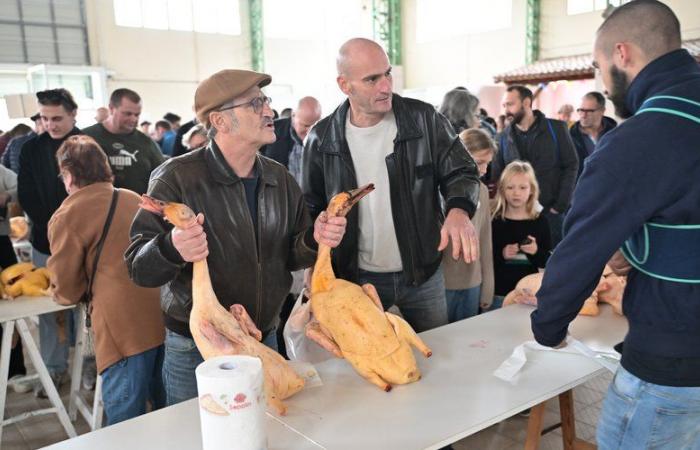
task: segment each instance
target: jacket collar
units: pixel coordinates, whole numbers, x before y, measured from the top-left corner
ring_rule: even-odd
[[[209,144],[204,150],[204,154],[205,160],[208,170],[212,175],[212,177],[216,182],[227,185],[231,185],[240,182],[241,178],[236,175],[225,159],[223,154],[214,140],[212,139]],[[257,154],[255,162],[255,172],[264,184],[272,186],[277,186],[277,181],[274,177],[267,163]]]
[[[67,206],[79,201],[85,197],[91,197],[99,194],[105,192],[113,193],[114,187],[111,182],[97,182],[83,187],[79,189],[70,195],[65,199],[63,203]]]
[[[678,49],[661,56],[648,64],[643,68],[631,83],[626,96],[626,105],[630,112],[635,113],[646,99],[653,96],[685,79],[700,76],[700,69],[694,58],[684,49]]]
[[[543,125],[546,118],[542,112],[538,110],[533,110],[533,114],[535,118],[534,122],[531,126],[527,131],[528,133],[533,132],[538,134],[543,131]],[[514,138],[516,131],[520,131],[514,123],[511,123],[506,130],[507,131],[506,135]]]
[[[599,137],[606,133],[617,126],[617,122],[613,119],[607,116],[603,116],[602,121],[602,129]],[[577,121],[570,129],[572,134],[579,135],[583,134],[580,125],[580,121]]]
[[[346,142],[345,133],[345,126],[350,105],[349,100],[346,99],[330,116],[330,122],[323,136],[320,146],[321,151],[329,153],[339,153],[343,145],[338,145]],[[394,93],[392,97],[392,109],[396,120],[397,132],[395,143],[423,137],[423,133],[412,116],[403,97]]]

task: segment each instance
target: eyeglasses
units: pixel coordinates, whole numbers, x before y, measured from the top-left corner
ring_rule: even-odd
[[[591,114],[595,112],[600,110],[600,108],[594,109],[589,109],[579,108],[575,111],[579,114],[585,113],[587,114]]]
[[[255,98],[248,102],[218,109],[219,112],[228,110],[233,109],[239,107],[249,106],[253,108],[254,113],[259,114],[262,112],[265,105],[270,106],[272,100],[271,97],[263,96],[255,97]]]

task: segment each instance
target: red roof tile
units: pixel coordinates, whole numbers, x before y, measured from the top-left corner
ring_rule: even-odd
[[[592,59],[590,54],[571,56],[541,60],[529,65],[514,69],[498,75],[493,78],[495,82],[503,82],[507,84],[519,83],[526,84],[537,84],[543,82],[562,80],[589,79],[594,77],[594,69],[592,65]],[[700,39],[696,39],[683,42],[683,47],[687,49],[696,59],[700,64]]]

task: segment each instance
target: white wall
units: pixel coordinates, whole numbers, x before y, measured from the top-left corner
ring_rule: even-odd
[[[402,4],[403,26],[405,87],[410,93],[432,103],[439,103],[446,91],[461,85],[477,92],[484,86],[493,85],[493,76],[524,64],[525,60],[525,1],[513,0],[511,28],[471,35],[466,34],[452,38],[418,44],[416,37],[417,19],[416,0],[404,0]],[[490,101],[482,105],[492,114],[497,114],[498,105]],[[465,17],[463,22],[468,23],[471,18]]]
[[[574,15],[568,16],[566,12],[567,0],[542,0],[541,9],[541,23],[540,58],[545,59],[563,56],[576,55],[591,53],[596,29],[603,23],[602,11]],[[683,40],[700,38],[700,2],[693,0],[665,0],[664,2],[673,10],[680,20]]]
[[[144,107],[142,119],[158,120],[167,111],[181,115],[184,122],[193,116],[192,109],[194,94],[198,82],[222,68],[250,68],[250,50],[247,20],[241,20],[242,35],[238,36],[229,35],[123,27],[115,25],[113,0],[86,0],[86,12],[92,65],[104,67],[113,74],[107,81],[108,92],[123,87],[133,89],[141,95]],[[247,17],[247,2],[240,1],[241,17]]]
[[[86,4],[92,65],[104,67],[113,74],[106,83],[109,91],[119,87],[128,87],[140,93],[144,99],[144,118],[157,119],[168,110],[190,118],[194,91],[200,80],[223,68],[250,68],[250,48],[247,1],[240,1],[241,36],[119,27],[114,24],[113,0],[87,0]],[[335,83],[334,57],[340,44],[346,39],[357,36],[372,37],[372,0],[292,0],[265,0],[265,8],[289,9],[292,38],[274,32],[286,27],[285,14],[271,22],[267,18],[268,35],[265,39],[265,71],[273,76],[273,83],[267,90],[277,111],[293,105],[301,96],[312,95],[320,99],[326,115],[344,98]],[[417,0],[402,0],[403,66],[397,69],[396,91],[437,105],[446,91],[458,85],[464,85],[482,96],[482,105],[493,115],[500,113],[500,89],[493,85],[493,76],[525,64],[525,41],[526,1],[512,0],[511,28],[471,35],[466,34],[430,42],[417,42]],[[601,22],[600,11],[572,16],[566,15],[566,0],[541,0],[541,59],[590,52],[595,31]],[[667,0],[680,19],[685,39],[700,38],[700,2],[693,0]],[[465,24],[474,19],[464,17]]]
[[[324,115],[329,113],[345,98],[336,83],[337,74],[335,64],[335,60],[340,44],[353,37],[372,37],[371,0],[266,0],[264,4],[265,24],[265,71],[273,77],[272,85],[265,90],[273,99],[273,107],[279,111],[287,107],[294,107],[299,98],[309,95],[316,97],[321,103]]]

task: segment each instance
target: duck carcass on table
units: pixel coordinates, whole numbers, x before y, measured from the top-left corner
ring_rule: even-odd
[[[427,357],[431,356],[431,351],[402,318],[384,311],[376,289],[370,283],[362,286],[335,277],[331,263],[331,248],[320,243],[311,283],[311,308],[316,320],[307,325],[306,335],[337,356],[346,358],[359,374],[385,391],[389,391],[393,384],[405,384],[419,380],[421,375],[410,346],[414,346]],[[326,211],[329,217],[345,216],[355,203],[375,188],[370,184],[352,191],[339,193],[332,198]]]
[[[268,405],[282,415],[286,413],[286,407],[282,401],[300,391],[304,386],[304,380],[292,370],[283,357],[260,342],[262,335],[246,312],[242,305],[233,305],[228,312],[219,302],[213,289],[206,259],[193,263],[192,299],[192,310],[190,314],[190,329],[197,347],[204,359],[226,355],[246,355],[261,358],[264,371],[264,385]],[[184,204],[161,201],[143,194],[141,208],[163,216],[177,228],[186,228],[196,221],[196,214]]]
[[[586,315],[595,316],[599,314],[598,302],[600,301],[611,304],[615,312],[622,315],[622,296],[624,291],[625,281],[625,277],[621,277],[614,274],[607,264],[597,288],[585,302],[579,313],[581,315]],[[509,293],[504,299],[503,306],[505,306],[516,303],[537,306],[537,300],[536,295],[541,286],[544,275],[544,271],[539,273],[527,275],[518,282],[514,290]]]

